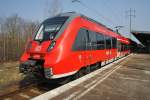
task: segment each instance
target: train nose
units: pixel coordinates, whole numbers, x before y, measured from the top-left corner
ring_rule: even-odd
[[[32,46],[29,52],[32,53],[46,53],[48,48],[50,45],[52,41],[44,41],[41,43],[40,43],[37,41],[33,41],[32,44]]]
[[[48,52],[48,49],[51,44],[51,41],[45,41],[40,44],[36,41],[33,41],[32,43],[32,47],[28,53],[30,54],[30,58],[35,59],[44,59],[45,54]]]
[[[19,69],[20,73],[24,73],[25,74],[29,72],[32,72],[34,67],[36,63],[36,61],[30,60],[29,60],[25,62],[21,64],[20,63]]]

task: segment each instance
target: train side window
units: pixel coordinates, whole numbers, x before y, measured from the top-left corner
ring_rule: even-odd
[[[123,44],[121,43],[120,42],[121,46],[121,50],[119,51],[123,51]]]
[[[111,44],[110,45],[110,49],[114,48],[112,47],[113,45],[112,41],[112,37],[110,37]]]
[[[112,38],[112,48],[116,48],[117,46],[117,39],[116,38]]]
[[[96,34],[95,32],[88,30],[89,36],[90,41],[89,39],[90,43],[89,41],[88,45],[91,45],[91,50],[96,50],[97,49],[97,45]]]
[[[73,51],[79,51],[86,50],[86,44],[88,40],[87,31],[88,30],[83,29],[82,27],[77,34],[77,35],[72,48]]]
[[[105,41],[105,39],[103,34],[99,33],[96,34],[97,44],[97,49],[100,50],[104,49],[105,47],[104,39]]]
[[[124,51],[128,50],[126,48],[126,44],[124,44]]]
[[[109,36],[105,36],[106,44],[106,49],[111,49],[111,37]]]
[[[121,51],[124,51],[124,45],[125,44],[121,43]]]
[[[119,45],[117,47],[119,52],[121,52],[121,45],[120,41],[117,41],[117,45]]]
[[[129,45],[125,44],[125,50],[128,50],[128,46]]]
[[[128,50],[128,45],[126,43],[126,50]]]

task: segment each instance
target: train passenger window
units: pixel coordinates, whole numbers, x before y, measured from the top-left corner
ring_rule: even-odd
[[[127,44],[125,44],[125,50],[128,50],[129,49]]]
[[[105,39],[103,34],[99,33],[96,34],[97,44],[97,49],[100,50],[104,49],[105,47],[104,41]]]
[[[125,51],[125,44],[123,44],[123,51]]]
[[[125,49],[125,47],[123,43],[121,43],[121,51],[124,51]]]
[[[116,38],[112,38],[112,48],[116,48],[117,46],[117,39]]]
[[[96,34],[95,32],[88,30],[89,36],[89,40],[90,38],[88,45],[89,46],[90,45],[91,46],[91,50],[96,50],[97,49],[97,45]]]
[[[111,37],[109,36],[105,36],[106,44],[106,49],[111,49]]]
[[[123,51],[123,46],[121,42],[120,45],[120,51]]]
[[[124,44],[124,51],[126,51],[126,44]]]
[[[117,44],[119,45],[117,46],[119,53],[121,50],[121,44],[118,40]]]
[[[88,30],[83,29],[82,27],[77,34],[75,41],[72,48],[73,51],[79,51],[86,50],[86,45],[88,40],[87,31]]]
[[[50,18],[46,20],[41,24],[34,37],[34,40],[38,41],[42,41],[40,42],[45,41],[53,40],[61,28],[62,26],[68,18],[69,17],[53,17],[55,18]]]
[[[129,50],[128,44],[127,46],[126,44],[126,49]]]

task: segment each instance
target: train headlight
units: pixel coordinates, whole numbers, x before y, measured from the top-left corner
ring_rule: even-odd
[[[49,51],[53,49],[56,43],[56,41],[52,41],[52,42],[48,48],[47,51]]]

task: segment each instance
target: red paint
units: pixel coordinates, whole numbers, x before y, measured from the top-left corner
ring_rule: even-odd
[[[80,17],[77,17],[71,21],[67,27],[63,32],[60,37],[56,40],[56,44],[54,48],[51,51],[47,52],[47,49],[51,43],[51,41],[47,41],[43,42],[40,44],[36,41],[31,41],[31,47],[26,51],[24,53],[21,58],[21,62],[27,61],[28,59],[32,57],[34,59],[43,59],[45,60],[44,64],[44,68],[52,68],[53,73],[54,75],[67,73],[70,72],[74,71],[79,70],[83,67],[89,65],[99,62],[105,61],[117,57],[117,49],[105,50],[86,51],[73,51],[71,50],[76,36],[80,28],[85,28],[98,32],[103,33],[116,38],[121,42],[127,44],[129,44],[129,40],[109,30],[104,27],[97,24],[89,21]],[[130,52],[129,49],[128,51],[122,52],[122,54],[126,54]],[[92,59],[89,59],[89,55],[92,55]]]

